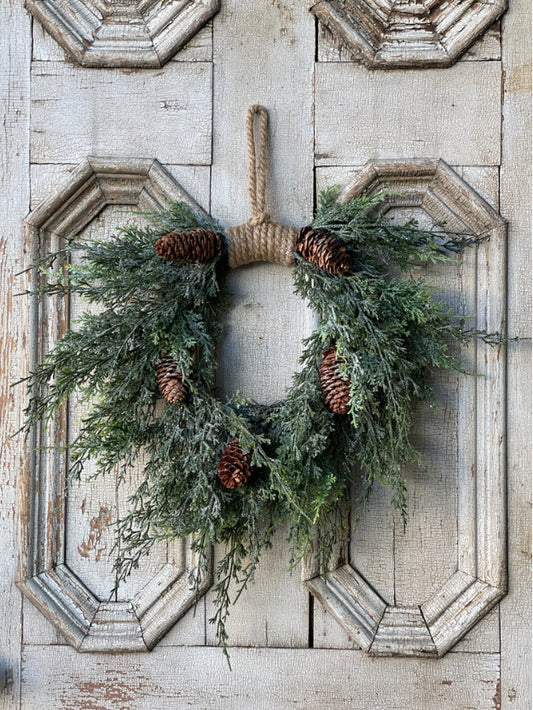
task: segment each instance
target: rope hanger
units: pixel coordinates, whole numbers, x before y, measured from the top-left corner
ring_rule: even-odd
[[[296,230],[292,228],[272,221],[265,209],[266,179],[268,150],[268,114],[266,109],[259,105],[253,105],[248,109],[246,124],[246,141],[248,157],[249,193],[251,216],[247,223],[227,229],[229,265],[233,268],[258,261],[263,261],[290,266],[294,264],[293,250]]]
[[[248,157],[249,183],[249,194],[252,216],[249,222],[253,227],[265,222],[270,222],[270,215],[265,210],[266,173],[268,140],[268,114],[265,108],[259,105],[253,105],[248,109],[246,129],[246,138]],[[256,144],[255,119],[257,115],[259,119],[259,137],[257,149]]]

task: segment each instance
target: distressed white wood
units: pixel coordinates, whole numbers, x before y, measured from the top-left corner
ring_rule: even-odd
[[[37,608],[27,597],[23,597],[22,610],[22,615],[23,635],[24,643],[42,645],[50,645],[67,644],[61,633]]]
[[[334,56],[318,26],[318,45],[314,47],[312,22],[304,32],[295,29],[309,12],[286,2],[247,5],[227,4],[227,17],[217,16],[213,22],[218,44],[216,64],[205,64],[215,75],[216,107],[212,116],[211,84],[174,70],[174,65],[211,60],[211,29],[207,26],[165,66],[166,83],[151,70],[88,72],[65,65],[62,48],[34,21],[33,44],[36,76],[45,73],[44,63],[53,65],[50,78],[34,81],[32,207],[88,154],[157,155],[197,201],[208,208],[211,136],[215,128],[214,214],[227,224],[243,222],[248,216],[242,121],[248,104],[258,101],[283,112],[276,124],[278,152],[272,160],[276,197],[272,202],[274,216],[296,226],[309,218],[311,171],[306,167],[313,140],[311,122],[316,109],[317,182],[345,184],[354,178],[351,166],[363,166],[369,158],[442,157],[496,209],[501,148],[502,214],[509,219],[509,334],[529,335],[530,283],[528,198],[529,162],[530,62],[529,1],[513,0],[502,24],[503,77],[498,70],[499,36],[494,26],[451,69],[365,73],[345,50]],[[272,708],[429,708],[526,708],[530,701],[530,463],[528,457],[530,434],[529,344],[511,343],[508,350],[509,422],[509,595],[489,613],[442,659],[369,658],[359,651],[232,649],[234,671],[230,676],[218,649],[167,648],[206,642],[204,617],[190,609],[159,644],[167,646],[154,656],[78,656],[63,639],[28,599],[24,600],[25,678],[22,707],[87,708],[125,707]],[[9,382],[25,354],[22,299],[12,299],[14,273],[19,270],[20,220],[28,205],[27,82],[30,37],[29,18],[17,0],[0,0],[2,27],[10,28],[2,45],[1,93],[8,111],[2,136],[5,251],[0,250],[2,278],[2,347]],[[300,626],[307,624],[307,599],[294,605],[294,577],[285,576],[286,545],[281,534],[248,603],[233,611],[239,642],[264,644],[266,622],[276,638],[290,645],[292,630],[283,635],[281,627],[301,612]],[[0,639],[0,706],[19,707],[18,698],[2,691],[1,669],[13,661],[15,691],[19,658],[20,612],[17,593],[8,585],[12,561],[12,480],[22,460],[15,441],[3,439],[0,449],[2,488],[0,563],[2,570],[0,605],[4,633]],[[401,537],[393,541],[387,492],[378,492],[351,539],[351,560],[386,602],[394,598],[394,559]],[[356,645],[316,601],[312,633],[315,645]],[[316,50],[320,62],[348,62],[326,77],[319,62],[313,99],[306,99]],[[460,537],[473,528],[466,514],[476,502],[471,491],[458,497]],[[413,560],[407,538],[402,544],[404,596],[408,604],[409,566],[427,560]],[[14,389],[2,433],[20,416],[21,394]],[[477,562],[474,548],[459,549],[459,568],[473,572]],[[410,524],[423,519],[422,497],[411,511]],[[433,621],[435,629],[455,623],[444,612]],[[448,587],[448,603],[461,605],[461,594]],[[291,348],[281,328],[276,346]],[[192,99],[179,103],[190,84]],[[299,62],[284,64],[289,51]],[[257,292],[268,291],[268,284],[257,284]],[[262,266],[251,272],[262,280]],[[429,483],[437,494],[441,482]],[[56,108],[43,106],[52,97]],[[438,565],[439,550],[430,564]]]
[[[153,155],[163,162],[173,164],[209,164],[211,152],[211,64],[202,62],[172,63],[161,72],[132,71],[120,74],[120,83],[116,81],[117,72],[88,69],[57,62],[34,62],[32,74],[32,131],[31,162],[36,163],[77,163],[92,154],[122,156],[127,155]]]
[[[290,270],[273,264],[259,264],[230,273],[227,284],[232,294],[232,307],[225,320],[226,332],[219,349],[219,365],[217,377],[225,392],[229,394],[238,390],[244,395],[265,403],[272,403],[284,397],[286,388],[290,386],[293,374],[298,366],[298,358],[301,353],[301,343],[297,336],[305,333],[309,325],[308,315],[302,303],[293,296],[293,287]],[[295,335],[289,341],[286,332],[291,332]],[[274,367],[274,361],[282,351],[282,355]],[[269,284],[266,298],[265,284]],[[273,314],[276,321],[271,324]]]
[[[51,194],[60,189],[72,172],[78,166],[75,164],[44,164],[42,165],[31,165],[31,209],[33,210]]]
[[[450,649],[450,653],[500,653],[500,605],[496,605],[493,609],[470,630],[463,638],[460,642]]]
[[[388,605],[372,590],[364,579],[349,564],[338,568],[325,579],[316,576],[307,581],[307,585],[316,600],[325,606],[328,610],[363,650],[369,651],[377,633]]]
[[[90,0],[26,0],[26,7],[41,23],[50,34],[77,63],[90,67],[121,67],[160,68],[194,36],[219,9],[219,0],[175,0],[170,3],[165,0],[132,1],[116,2],[109,0],[95,3]]]
[[[384,613],[369,650],[372,655],[383,656],[401,655],[407,657],[411,656],[434,657],[436,653],[434,640],[419,607],[410,607],[388,606]]]
[[[476,40],[484,31],[504,13],[507,7],[506,0],[496,0],[465,3],[460,0],[436,0],[430,3],[419,0],[395,3],[390,0],[311,0],[310,9],[340,42],[344,43],[354,55],[370,67],[391,69],[434,66],[445,67],[454,63]]]
[[[282,3],[258,3],[254,0],[225,0],[214,24],[214,61],[212,213],[224,226],[241,224],[250,218],[245,131],[246,111],[251,104],[262,104],[268,109],[270,129],[270,152],[267,188],[267,210],[277,222],[296,227],[304,224],[310,219],[313,203],[313,168],[311,111],[314,44],[313,20],[304,2],[288,0]],[[255,264],[232,271],[228,284],[235,296],[228,320],[228,330],[221,347],[219,381],[223,393],[229,394],[237,390],[260,401],[269,402],[282,396],[292,373],[297,369],[302,339],[309,331],[305,305],[294,296],[291,271],[283,266]],[[275,536],[273,548],[263,553],[255,581],[231,612],[228,627],[231,645],[290,646],[308,646],[308,594],[297,573],[288,573],[290,558],[284,530]],[[209,624],[207,630],[209,643],[214,643],[214,628]],[[207,595],[208,617],[213,615],[213,607]],[[215,564],[220,553],[215,551]]]
[[[531,451],[531,341],[510,344],[508,348],[508,438],[507,442],[508,478],[509,593],[501,605],[501,710],[513,710],[530,705],[532,696],[531,681],[531,592],[531,472],[532,468]],[[511,5],[503,26],[505,41],[503,45],[503,125],[501,179],[501,212],[509,221],[508,268],[508,331],[511,336],[531,337],[531,164],[531,33],[523,30],[531,25],[531,4],[526,0],[516,0]]]
[[[447,582],[436,595],[421,605],[421,611],[431,633],[438,655],[443,655],[455,644],[457,640],[491,609],[493,605],[503,597],[503,591],[481,580],[471,576],[459,569]]]
[[[312,607],[313,621],[312,647],[316,649],[356,649],[360,648],[357,643],[347,632],[344,628],[327,610],[322,604],[314,603],[314,596]]]
[[[373,588],[385,599],[389,600],[394,599],[394,584],[395,580],[394,557],[394,517],[390,502],[390,491],[379,483],[374,488],[366,508],[362,510],[356,503],[352,503],[351,516],[350,547],[349,557],[363,577],[367,579],[371,577]],[[357,496],[357,489],[354,489],[353,496]]]
[[[467,707],[486,710],[497,707],[499,672],[499,654],[451,654],[441,660],[383,658],[370,661],[362,652],[295,649],[232,649],[232,672],[218,649],[200,648],[156,648],[150,655],[108,656],[97,654],[84,658],[83,665],[78,664],[75,650],[64,647],[33,647],[24,649],[24,684],[30,691],[25,695],[22,710],[36,710],[44,707],[86,710],[96,707],[103,710],[119,707],[143,710],[197,707],[203,710],[321,710],[332,708],[343,710],[396,710],[406,708],[414,710],[444,710]]]
[[[198,564],[191,556],[184,541],[169,544],[163,559],[152,558],[152,575],[145,574],[145,582],[131,599],[112,601],[101,598],[82,581],[83,569],[77,577],[79,556],[86,559],[94,552],[96,557],[106,550],[101,537],[108,534],[106,527],[115,517],[112,503],[103,507],[100,497],[99,510],[89,521],[88,538],[84,540],[84,527],[80,525],[81,541],[78,545],[74,510],[69,514],[66,529],[64,495],[66,463],[62,455],[48,449],[51,444],[64,442],[67,428],[64,409],[47,427],[35,427],[31,442],[45,448],[34,453],[32,469],[24,476],[22,485],[21,552],[18,583],[23,591],[63,634],[69,643],[81,651],[136,651],[150,649],[195,601],[196,593],[189,585],[188,571]],[[203,211],[156,160],[96,158],[87,159],[71,172],[69,179],[58,192],[42,202],[26,217],[26,230],[33,243],[33,257],[59,245],[63,239],[78,233],[109,205],[141,209],[161,209],[171,200],[182,199],[199,212]],[[67,326],[65,304],[35,298],[33,304],[36,328],[33,334],[33,366]],[[207,573],[198,590],[199,596],[211,585],[211,576]],[[122,498],[115,488],[113,503],[118,506]],[[105,583],[97,591],[101,596]],[[73,560],[74,571],[67,565]],[[74,506],[80,500],[74,495]]]
[[[435,582],[444,575],[438,561],[455,562],[458,556],[460,570],[470,570],[474,575],[476,552],[472,545],[460,545],[458,551],[456,537],[467,539],[475,537],[475,519],[476,497],[472,486],[464,485],[461,473],[468,479],[475,459],[475,430],[469,425],[475,408],[476,378],[460,376],[444,387],[439,381],[439,403],[429,411],[425,421],[417,422],[415,437],[429,429],[429,435],[425,434],[424,455],[429,464],[429,471],[408,483],[413,498],[418,498],[418,504],[410,507],[406,538],[400,534],[396,539],[394,558],[397,599],[404,602],[429,598],[431,590],[437,591]],[[448,301],[460,312],[473,314],[477,311],[474,288],[477,258],[474,250],[467,250],[459,263],[459,267],[431,268],[430,275],[432,282],[442,289]],[[497,210],[499,193],[498,169],[490,167],[455,167],[454,171],[467,182]],[[470,632],[467,645],[459,644],[460,649],[499,651],[499,620],[496,612],[487,627],[484,620]],[[460,348],[463,360],[470,368],[474,367],[474,347]],[[413,549],[424,562],[423,573],[412,573]],[[443,534],[445,530],[453,537],[447,540]],[[455,402],[456,412],[449,408]],[[428,460],[428,452],[432,452],[432,458]],[[441,279],[434,280],[438,273]]]
[[[506,592],[505,462],[503,456],[505,397],[504,369],[500,346],[487,353],[487,346],[477,344],[475,372],[484,376],[476,382],[477,412],[474,442],[461,441],[456,484],[465,503],[449,507],[443,520],[447,535],[434,534],[425,512],[428,501],[414,506],[419,512],[415,519],[416,536],[404,550],[396,542],[390,552],[395,557],[394,599],[386,602],[371,588],[372,576],[365,580],[351,565],[341,564],[324,583],[318,576],[312,560],[303,573],[310,591],[333,615],[356,642],[372,655],[392,655],[443,656]],[[379,214],[390,213],[391,208],[422,208],[434,222],[445,221],[448,229],[490,237],[490,241],[477,250],[476,273],[469,276],[476,282],[477,326],[490,332],[504,332],[505,298],[500,294],[505,281],[504,259],[505,221],[442,160],[369,161],[340,195],[341,200],[386,191],[386,199],[372,209]],[[430,581],[414,582],[401,576],[412,572],[412,552],[414,546],[417,559],[428,559],[423,568]],[[433,431],[432,440],[440,433],[447,444],[453,440],[453,434],[460,426],[455,419],[449,432],[442,426]],[[445,576],[439,583],[438,569],[431,567],[431,561],[439,551],[439,545],[445,548],[438,557]],[[407,606],[402,596],[414,590],[423,597],[414,600],[417,606]],[[447,524],[450,517],[456,517],[459,550],[455,552],[455,533]],[[444,450],[439,454],[445,467],[453,458]],[[420,533],[427,526],[430,542],[434,537],[438,544],[427,545],[427,537]],[[471,467],[463,449],[470,450]],[[445,480],[438,480],[441,496]]]
[[[115,575],[113,569],[114,558],[111,554],[115,537],[112,525],[116,522],[118,516],[116,481],[114,477],[106,477],[106,480],[70,484],[66,499],[65,546],[65,560],[72,572],[91,589],[98,598],[104,600],[115,599],[115,595],[111,596],[115,583]],[[75,424],[83,411],[82,407],[77,407],[75,402],[71,402],[69,408],[69,437],[72,442],[78,428]],[[94,473],[94,465],[90,462],[84,469],[84,474],[88,476]]]
[[[28,466],[28,448],[20,438],[14,440],[13,433],[21,426],[23,419],[20,404],[22,385],[15,391],[10,384],[27,374],[28,362],[24,344],[24,334],[29,328],[28,313],[22,301],[14,296],[27,286],[27,279],[15,276],[23,269],[24,247],[20,233],[20,222],[29,206],[29,191],[28,140],[30,117],[30,61],[31,55],[30,24],[19,4],[0,2],[0,27],[9,28],[9,32],[3,32],[0,44],[0,110],[4,127],[0,134],[0,203],[3,216],[0,244],[0,333],[2,360],[0,375],[0,569],[0,621],[0,707],[6,710],[14,710],[20,706],[20,649],[22,630],[22,608],[20,595],[14,585],[16,573],[16,535],[17,481],[22,469]]]
[[[334,63],[319,63],[316,68],[315,131],[317,166],[336,165],[363,165],[370,157],[378,159],[438,157],[453,165],[495,165],[499,164],[501,115],[499,102],[493,98],[499,95],[502,73],[497,62],[461,62],[444,71],[432,69],[416,72],[387,72],[376,74],[362,66]]]
[[[210,212],[211,166],[187,166],[166,164],[166,169],[174,178],[179,183],[187,186],[187,192],[195,202],[203,206],[206,212]]]

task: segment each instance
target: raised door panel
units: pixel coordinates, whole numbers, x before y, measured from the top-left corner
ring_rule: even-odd
[[[360,510],[352,509],[352,522],[364,525],[346,540],[349,562],[342,562],[325,581],[316,576],[312,561],[305,574],[312,594],[325,605],[355,641],[371,655],[441,656],[449,650],[477,623],[506,592],[505,462],[503,444],[505,440],[505,366],[502,349],[479,344],[460,353],[473,375],[460,377],[435,375],[436,401],[415,411],[413,441],[424,453],[427,470],[406,469],[409,517],[405,531],[381,491],[359,521]],[[501,295],[505,277],[505,221],[459,175],[442,161],[417,160],[397,162],[371,161],[349,181],[342,198],[387,191],[389,195],[379,211],[403,219],[445,223],[452,232],[474,234],[488,239],[453,268],[431,267],[426,274],[455,311],[478,314],[473,327],[499,333],[505,328],[505,301]],[[384,558],[376,565],[376,551]],[[380,541],[376,550],[374,540]]]
[[[21,485],[22,522],[19,585],[25,594],[61,632],[64,638],[80,651],[137,651],[152,648],[212,584],[208,573],[195,590],[188,577],[197,564],[186,540],[156,546],[153,552],[123,585],[116,586],[113,570],[113,524],[123,514],[129,493],[138,486],[140,471],[136,468],[122,481],[118,475],[94,481],[91,463],[85,466],[81,483],[68,486],[65,478],[69,460],[57,448],[76,438],[77,422],[88,412],[73,399],[48,423],[31,431],[30,443],[35,449],[30,468]],[[55,194],[51,194],[32,211],[25,221],[27,239],[34,259],[59,250],[68,238],[104,238],[119,225],[144,219],[135,212],[163,209],[171,200],[186,200],[197,212],[202,210],[156,160],[92,158],[77,166]],[[33,300],[31,370],[44,359],[48,350],[88,307],[77,299],[51,298],[35,296]],[[204,636],[202,625],[198,623],[196,636],[188,637],[189,642],[199,642]]]

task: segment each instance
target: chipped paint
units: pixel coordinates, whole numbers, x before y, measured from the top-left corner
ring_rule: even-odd
[[[492,698],[493,704],[493,710],[501,710],[501,680],[502,679],[498,678],[496,685],[495,693],[493,699]]]
[[[532,84],[532,61],[528,61],[517,67],[515,67],[509,72],[504,72],[504,88],[505,92],[510,94],[529,93],[531,92]]]
[[[87,540],[82,542],[78,547],[78,551],[81,557],[88,558],[93,550],[95,553],[95,562],[100,561],[103,553],[106,549],[106,544],[100,545],[104,531],[113,520],[113,514],[111,509],[106,506],[101,506],[98,515],[91,518],[89,523],[90,531]]]

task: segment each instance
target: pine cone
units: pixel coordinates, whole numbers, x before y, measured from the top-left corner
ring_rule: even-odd
[[[159,389],[166,400],[171,404],[177,404],[183,402],[188,395],[189,390],[187,384],[183,382],[182,373],[177,370],[177,363],[170,355],[164,355],[156,367],[157,382]]]
[[[319,368],[320,383],[325,396],[326,405],[334,414],[346,414],[349,406],[350,382],[341,378],[338,371],[342,360],[339,358],[335,347],[331,347],[323,353],[324,357]]]
[[[224,241],[222,236],[216,232],[208,229],[199,228],[194,230],[183,232],[174,231],[159,238],[155,244],[155,250],[158,256],[171,261],[185,260],[192,261],[196,263],[204,263],[215,257],[220,256],[224,253],[225,249]]]
[[[251,475],[251,469],[250,465],[251,459],[251,454],[244,454],[237,437],[234,437],[225,447],[221,455],[218,465],[218,475],[221,482],[226,488],[231,489],[242,486]]]
[[[308,226],[301,229],[297,234],[295,240],[295,251],[303,257],[308,262],[330,274],[337,274],[347,272],[351,269],[351,257],[347,247],[342,244],[335,237],[321,233]]]

